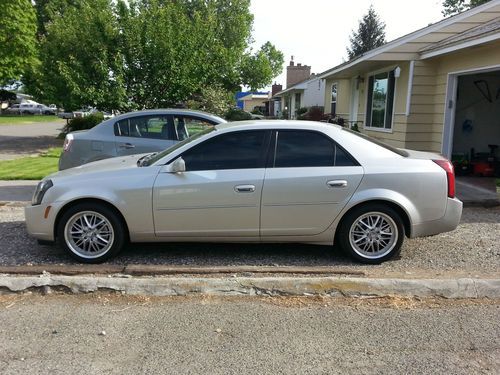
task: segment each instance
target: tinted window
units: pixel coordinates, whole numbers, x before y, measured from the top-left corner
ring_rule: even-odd
[[[120,136],[124,136],[140,138],[146,138],[170,140],[179,140],[179,138],[175,127],[171,120],[168,119],[168,116],[164,115],[165,116],[141,116],[126,118],[115,123],[115,135]]]
[[[265,131],[244,131],[240,132],[234,132],[221,135],[206,141],[185,152],[182,156],[186,164],[186,171],[211,170],[238,169],[261,168],[265,165],[263,156],[264,148]]]
[[[276,153],[274,167],[302,167],[325,166],[334,166],[334,144],[329,139],[322,135],[314,132],[300,131],[278,131],[277,140]]]
[[[276,150],[276,155],[274,163],[274,167],[280,168],[291,167],[309,167],[332,166],[352,166],[356,164],[350,156],[330,139],[326,136],[319,133],[308,131],[278,131]]]

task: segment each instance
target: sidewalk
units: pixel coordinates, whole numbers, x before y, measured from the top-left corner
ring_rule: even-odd
[[[35,180],[18,180],[8,181],[0,180],[0,202],[18,202],[25,201],[23,202],[31,201],[32,196],[35,189],[39,181]]]

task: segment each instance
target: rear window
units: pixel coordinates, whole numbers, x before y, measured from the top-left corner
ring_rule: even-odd
[[[392,146],[377,139],[356,131],[354,131],[350,129],[342,127],[342,130],[346,131],[357,136],[373,143],[377,145],[395,153],[403,157],[408,157],[409,153],[401,149]]]

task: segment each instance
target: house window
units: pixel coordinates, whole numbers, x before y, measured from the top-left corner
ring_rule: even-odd
[[[337,95],[337,83],[333,83],[332,85],[331,96],[331,115],[332,117],[336,116]]]
[[[367,127],[382,129],[392,129],[392,121],[395,83],[394,71],[380,73],[369,77],[368,85],[367,112],[367,117],[366,121]]]

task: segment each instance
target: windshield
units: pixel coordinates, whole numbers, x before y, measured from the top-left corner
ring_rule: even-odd
[[[342,131],[343,130],[360,137],[366,140],[376,144],[403,157],[407,157],[409,156],[408,152],[398,148],[396,148],[381,141],[377,139],[353,130],[346,128],[342,127]]]
[[[192,136],[178,143],[177,143],[161,152],[156,154],[152,157],[147,160],[143,165],[148,166],[156,162],[174,151],[187,144],[203,136],[204,135],[216,130],[214,126],[195,134]]]

